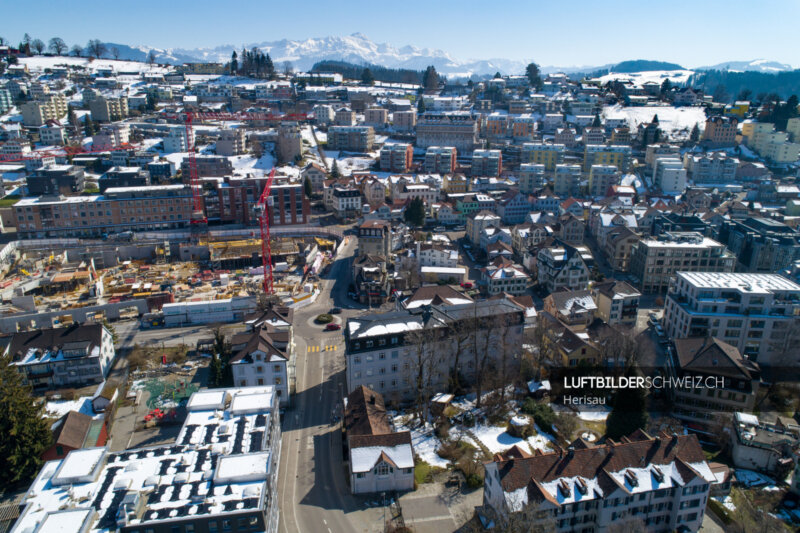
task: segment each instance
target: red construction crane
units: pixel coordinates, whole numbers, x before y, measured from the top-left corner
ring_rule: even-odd
[[[269,220],[272,215],[269,210],[271,188],[275,175],[275,168],[273,167],[269,175],[259,199],[255,206],[256,214],[259,220],[261,236],[262,255],[262,259],[264,278],[264,288],[265,294],[269,295],[273,294],[274,289],[273,284],[273,270],[270,240],[270,224]]]

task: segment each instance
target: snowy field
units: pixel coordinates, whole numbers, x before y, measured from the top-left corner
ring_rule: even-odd
[[[48,401],[45,405],[45,411],[48,417],[59,418],[71,411],[76,411],[93,417],[94,413],[92,408],[91,397],[83,397],[72,401],[63,400],[55,401]]]
[[[46,57],[42,56],[37,56],[26,58],[19,58],[19,63],[27,65],[29,70],[33,72],[42,72],[46,69],[64,65],[75,66],[82,66],[94,72],[98,70],[110,68],[117,72],[158,73],[162,74],[167,73],[170,69],[156,65],[152,66],[145,63],[132,61],[127,61],[108,59],[89,60],[89,58],[61,56]]]
[[[648,123],[652,120],[654,115],[658,115],[660,129],[669,134],[684,130],[690,130],[698,123],[702,131],[706,118],[703,108],[693,107],[653,106],[631,107],[625,107],[618,105],[604,106],[602,116],[607,119],[624,118],[632,129],[643,123]]]
[[[609,73],[597,79],[604,84],[613,81],[630,81],[639,86],[647,82],[654,82],[660,85],[665,79],[669,79],[674,84],[685,85],[690,77],[695,73],[691,70],[673,70],[671,71],[647,71],[632,73]]]
[[[531,451],[537,449],[544,452],[550,449],[549,445],[553,437],[540,431],[537,426],[536,429],[538,434],[527,439],[523,439],[510,435],[506,430],[505,426],[476,425],[471,431],[493,454],[502,452],[516,445],[527,451]]]
[[[558,413],[563,413],[576,415],[581,419],[587,421],[605,421],[608,417],[611,411],[611,409],[606,406],[581,406],[575,410],[560,404],[552,404],[553,410]]]

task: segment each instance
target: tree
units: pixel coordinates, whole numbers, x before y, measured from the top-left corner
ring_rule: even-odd
[[[726,87],[723,83],[716,86],[716,87],[713,93],[713,100],[716,102],[727,102],[729,99],[729,95]]]
[[[156,62],[156,55],[154,50],[150,50],[148,54],[147,63],[152,67]]]
[[[330,174],[332,179],[338,179],[341,177],[340,170],[339,172],[337,161],[334,159],[331,169]]]
[[[288,77],[289,77],[293,74],[294,70],[293,65],[290,61],[284,61],[283,66],[283,74]]]
[[[638,429],[644,429],[648,421],[648,415],[646,410],[645,391],[641,388],[626,388],[616,390],[612,411],[608,416],[606,432],[609,438],[616,440],[629,435]],[[637,376],[637,372],[633,369],[625,373],[627,377]]]
[[[237,74],[239,69],[238,65],[237,52],[234,50],[232,53],[230,65],[230,73],[231,75],[235,75]]]
[[[93,39],[88,41],[86,49],[90,57],[97,59],[103,56],[107,51],[106,47],[104,43],[97,39]]]
[[[361,78],[363,85],[374,85],[375,81],[375,78],[372,72],[369,68],[365,68],[362,72]]]
[[[82,48],[78,45],[77,44],[72,46],[70,50],[70,54],[75,57],[80,57],[82,54]]]
[[[433,393],[433,379],[437,372],[438,356],[442,351],[436,349],[439,335],[433,329],[428,327],[428,317],[423,312],[423,329],[409,332],[405,336],[406,343],[412,347],[407,371],[409,380],[413,384],[415,397],[414,403],[416,416],[423,421],[427,420],[431,397]]]
[[[695,124],[692,129],[690,135],[690,141],[695,144],[699,141],[700,137],[700,131],[698,123],[695,123]]]
[[[418,197],[411,200],[404,213],[404,220],[410,224],[417,227],[424,225],[425,219],[425,209],[423,200]]]
[[[0,46],[5,45],[6,43],[6,41],[4,37],[0,36]]]
[[[27,46],[31,45],[32,39],[30,35],[26,32],[23,37],[22,43]]]
[[[494,76],[493,79],[501,79],[502,77],[501,73],[498,71],[497,71]]]
[[[263,69],[264,73],[268,79],[275,79],[275,68],[272,59],[267,53],[262,62],[263,64]]]
[[[312,184],[310,178],[307,176],[304,180],[304,190],[305,196],[310,199],[313,193]]]
[[[120,51],[118,47],[115,46],[111,48],[111,53],[114,59],[117,60],[119,59],[120,55]]]
[[[746,88],[741,90],[738,94],[736,99],[742,101],[748,101],[751,99],[752,95],[752,91]]]
[[[427,67],[423,76],[423,86],[424,90],[429,91],[434,91],[438,89],[439,81],[439,77],[435,67],[431,65]]]
[[[418,98],[417,106],[417,110],[418,114],[422,114],[425,113],[426,109],[424,98],[420,95]]]
[[[602,125],[602,123],[599,114],[596,114],[594,118],[592,123],[592,127],[601,127]]]
[[[31,44],[31,46],[36,52],[39,55],[43,54],[44,50],[46,49],[46,45],[45,44],[42,40],[37,38],[38,39],[33,40]]]
[[[0,486],[7,487],[30,479],[35,475],[42,463],[41,455],[50,446],[52,439],[49,422],[43,418],[43,407],[32,395],[30,387],[23,384],[22,377],[14,364],[10,355],[1,355],[0,360],[0,433],[4,436],[0,441]]]
[[[209,384],[213,387],[219,387],[232,386],[233,382],[232,369],[230,364],[231,350],[231,344],[226,339],[221,330],[217,329],[214,332],[214,338],[212,360],[209,366]]]
[[[538,65],[534,63],[529,63],[526,68],[526,76],[532,89],[536,91],[540,90],[543,84],[540,72]]]
[[[669,78],[667,78],[662,82],[660,92],[662,97],[666,96],[670,93],[673,88],[672,82],[671,82]]]
[[[49,50],[54,54],[59,56],[63,54],[67,49],[67,45],[64,40],[59,37],[54,37],[49,40]]]

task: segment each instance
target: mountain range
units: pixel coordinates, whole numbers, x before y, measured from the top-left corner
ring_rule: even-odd
[[[347,36],[332,36],[299,40],[286,39],[246,44],[247,49],[257,48],[268,53],[279,68],[284,62],[290,62],[296,70],[308,70],[317,62],[323,60],[340,60],[358,64],[376,64],[391,68],[422,70],[432,64],[440,73],[450,77],[463,77],[492,75],[496,72],[507,74],[522,74],[528,62],[497,58],[481,60],[459,60],[442,50],[410,46],[397,47],[386,43],[376,43],[360,32]],[[117,43],[106,43],[107,49],[117,48],[120,59],[145,61],[152,50],[158,63],[178,64],[186,62],[217,62],[224,63],[230,60],[233,50],[240,51],[242,47],[231,45],[222,45],[211,48],[157,48],[144,45],[133,46]],[[778,72],[793,69],[790,65],[764,60],[733,61],[701,69],[733,70],[768,72]],[[541,68],[542,73],[561,72],[570,73],[603,70],[613,70],[621,63],[597,66],[577,66],[569,67],[545,66]]]

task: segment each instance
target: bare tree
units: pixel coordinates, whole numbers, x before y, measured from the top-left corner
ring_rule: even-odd
[[[283,64],[283,73],[288,77],[292,75],[294,71],[293,64],[289,61],[285,61]]]
[[[472,343],[473,369],[475,373],[474,380],[474,389],[476,393],[476,408],[481,409],[481,397],[492,357],[495,346],[493,345],[497,340],[497,335],[500,324],[496,319],[491,317],[483,318],[477,316],[477,305],[473,304],[473,316],[470,318],[473,324]]]
[[[115,46],[111,48],[111,53],[114,59],[117,60],[119,59],[120,55],[120,51],[118,47]]]
[[[472,337],[474,332],[475,322],[471,320],[457,320],[450,326],[450,337],[455,345],[453,363],[451,368],[450,387],[450,392],[459,393],[462,387],[460,371],[461,357],[470,345]]]
[[[156,55],[154,50],[150,50],[147,60],[148,64],[152,67],[156,62]]]
[[[515,333],[515,330],[524,326],[519,322],[517,314],[500,314],[491,319],[497,323],[497,337],[496,350],[499,357],[499,372],[498,376],[501,393],[500,397],[501,404],[505,404],[506,389],[510,381],[516,381],[509,379],[511,375],[518,375],[519,363],[520,343],[521,337]]]
[[[63,54],[67,49],[67,45],[64,40],[59,37],[54,37],[49,40],[49,50],[54,54],[59,56]]]
[[[106,45],[96,38],[92,40],[88,41],[86,48],[90,57],[97,59],[103,56],[107,51]]]
[[[81,56],[83,51],[81,47],[77,44],[72,46],[70,50],[70,54],[75,57],[79,57]]]
[[[34,39],[31,43],[31,46],[36,52],[39,55],[43,54],[44,50],[46,49],[46,45],[45,44],[42,40],[37,38],[38,39]]]
[[[632,519],[616,522],[610,525],[608,529],[607,528],[608,533],[646,533],[648,529],[643,520],[639,518],[632,518]]]
[[[426,326],[423,321],[423,328],[419,330],[414,330],[406,334],[406,342],[413,350],[409,361],[408,376],[413,383],[415,397],[414,402],[416,416],[424,422],[428,417],[431,398],[433,394],[434,378],[438,370],[438,365],[440,358],[438,346],[438,332]]]

